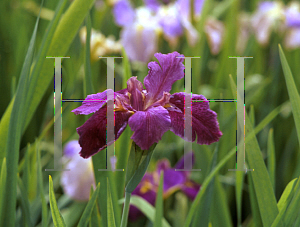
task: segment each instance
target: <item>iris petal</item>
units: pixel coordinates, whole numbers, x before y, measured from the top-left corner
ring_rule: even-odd
[[[171,89],[174,82],[184,77],[184,71],[183,58],[176,58],[182,55],[177,52],[172,52],[174,53],[166,54],[156,53],[154,56],[158,59],[159,63],[155,62],[150,62],[148,65],[149,71],[147,75],[144,80],[144,84],[148,92],[147,99],[155,100],[161,97],[164,91],[168,93]]]
[[[161,138],[164,133],[170,129],[171,124],[171,120],[169,114],[167,110],[161,106],[156,107],[152,107],[145,111],[138,111],[130,117],[128,122],[130,127],[134,133],[131,138],[142,150],[148,150],[153,143],[157,143]]]
[[[130,98],[132,107],[136,110],[138,111],[143,109],[143,94],[142,96],[143,84],[139,81],[138,81],[136,77],[131,77],[127,82],[128,91],[131,95]]]
[[[108,145],[112,144],[114,141],[106,141],[106,131],[107,119],[106,115],[107,111],[107,106],[105,105],[84,123],[81,127],[77,128],[77,131],[79,135],[79,143],[82,148],[80,154],[83,158],[87,158],[95,154],[100,150],[104,149]],[[115,111],[115,140],[118,139],[121,134],[125,129],[127,125],[127,121],[131,114],[129,111]]]
[[[110,89],[108,89],[100,93],[88,95],[85,100],[86,101],[83,101],[81,106],[71,111],[72,112],[73,112],[76,114],[80,114],[87,115],[91,113],[93,113],[97,111],[101,108],[103,107],[107,100],[107,92],[108,90],[113,91]]]
[[[210,144],[214,142],[217,142],[222,135],[222,133],[219,128],[219,125],[217,119],[217,114],[213,111],[209,109],[208,101],[204,102],[203,101],[199,102],[192,102],[192,141],[189,142],[194,142],[197,134],[197,144]],[[185,93],[174,93],[170,99],[170,103],[177,107],[177,109],[172,108],[168,108],[171,119],[172,124],[171,131],[182,138],[184,138],[184,103]],[[193,95],[191,100],[206,100],[206,98],[202,95]]]

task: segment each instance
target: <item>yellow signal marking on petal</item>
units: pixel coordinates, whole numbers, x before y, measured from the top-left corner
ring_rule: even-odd
[[[180,188],[179,186],[175,186],[173,187],[172,187],[165,192],[163,196],[164,199],[166,199],[171,195],[177,191],[181,189]]]
[[[145,182],[144,182],[142,187],[140,188],[140,192],[144,194],[148,192],[152,187],[153,189],[153,185],[148,181],[147,181]]]
[[[171,104],[168,103],[163,106],[165,108],[172,107]]]

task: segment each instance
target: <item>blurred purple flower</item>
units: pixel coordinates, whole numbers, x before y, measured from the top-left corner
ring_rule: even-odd
[[[133,191],[132,195],[136,195],[141,197],[153,205],[155,204],[156,196],[158,188],[161,171],[164,171],[163,190],[163,197],[166,198],[175,192],[181,190],[185,194],[192,200],[195,198],[200,188],[200,185],[190,180],[189,181],[190,171],[175,171],[175,169],[182,169],[184,160],[182,157],[175,166],[174,168],[171,168],[168,159],[158,161],[156,170],[154,172],[145,174],[142,180],[135,190]],[[142,216],[142,212],[137,208],[131,205],[129,212],[129,219],[134,222],[138,217]],[[193,157],[193,152],[186,154]]]
[[[287,8],[285,12],[286,18],[286,23],[288,27],[296,27],[300,28],[300,3],[295,1],[296,2],[291,2]]]
[[[291,3],[287,6],[286,13],[286,20],[287,30],[286,35],[284,40],[284,44],[286,48],[292,50],[300,47],[300,3],[298,2],[289,2]]]
[[[145,89],[143,89],[143,84],[134,77],[129,78],[127,82],[127,88],[114,93],[115,109],[115,140],[117,140],[128,124],[134,133],[131,138],[142,150],[148,150],[151,145],[158,142],[166,131],[170,130],[180,137],[184,139],[184,109],[185,93],[175,93],[172,95],[169,93],[174,82],[184,77],[184,71],[183,58],[176,58],[182,55],[176,52],[168,54],[155,53],[155,56],[159,62],[150,62],[148,65],[149,71],[144,80]],[[87,115],[94,112],[96,113],[80,127],[76,129],[79,135],[79,143],[82,148],[80,154],[83,158],[87,158],[95,154],[115,141],[106,141],[106,132],[107,90],[103,92],[86,96],[86,100],[99,100],[98,102],[88,101],[84,101],[81,106],[71,111],[77,114],[82,114]],[[214,111],[210,110],[208,101],[202,101],[192,103],[192,142],[196,141],[197,134],[197,144],[210,144],[219,140],[222,134],[217,120],[217,115]],[[192,94],[192,100],[207,100],[203,95]]]
[[[63,171],[61,178],[61,184],[65,193],[71,198],[75,200],[81,201],[85,201],[89,200],[89,197],[91,186],[95,187],[95,183],[92,164],[91,159],[82,159],[78,154],[81,149],[80,145],[79,145],[78,141],[74,140],[67,143],[64,149],[64,157],[66,160],[66,169],[70,169],[70,171]]]
[[[166,40],[168,40],[171,45],[176,45],[178,37],[182,35],[184,30],[186,30],[189,44],[192,46],[196,43],[199,35],[191,23],[190,10],[190,0],[178,0],[174,3],[169,3],[169,1],[164,1],[165,4],[161,4],[155,0],[144,0],[145,6],[134,9],[128,0],[119,0],[114,4],[113,12],[116,24],[123,27],[121,34],[121,41],[129,58],[134,61],[148,62],[150,59],[157,50],[158,39],[160,34],[163,33]],[[204,0],[194,0],[194,15],[196,19],[200,17],[200,15]]]

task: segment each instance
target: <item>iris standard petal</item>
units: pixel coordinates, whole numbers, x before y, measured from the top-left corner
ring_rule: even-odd
[[[101,108],[103,107],[107,100],[107,91],[109,90],[113,92],[113,90],[109,89],[106,90],[100,93],[88,95],[84,102],[83,101],[81,106],[71,111],[72,112],[73,112],[76,114],[82,114],[87,115],[91,113],[93,113],[97,111]]]
[[[130,117],[128,122],[131,129],[134,133],[131,138],[142,150],[148,150],[153,143],[157,143],[161,138],[164,133],[170,129],[171,124],[171,120],[169,114],[167,110],[161,106],[153,107],[145,111],[138,111]]]
[[[192,98],[193,101],[199,101],[201,102],[192,102],[192,141],[189,142],[194,142],[197,134],[197,144],[210,144],[214,142],[217,142],[222,135],[222,133],[219,128],[219,125],[217,119],[217,115],[214,111],[210,110],[208,101],[200,101],[201,100],[207,100],[203,95],[193,95]],[[181,92],[182,93],[176,93],[172,95],[169,102],[177,108],[168,108],[171,119],[172,124],[171,131],[182,138],[184,138],[184,105],[185,93]]]
[[[157,53],[153,55],[158,59],[159,63],[155,62],[150,62],[148,65],[149,71],[147,75],[144,80],[144,84],[146,88],[148,93],[147,95],[147,99],[155,100],[161,97],[164,91],[168,93],[171,89],[174,82],[184,77],[184,71],[183,58],[176,58],[182,56],[177,51],[172,53],[166,54]]]
[[[132,77],[128,79],[127,84],[127,89],[130,94],[131,94],[130,97],[131,106],[136,110],[139,111],[143,109],[143,94],[142,96],[143,84],[139,81],[138,81],[136,77]]]
[[[83,158],[87,158],[95,154],[100,150],[104,149],[108,145],[112,144],[114,141],[106,141],[106,134],[107,116],[106,118],[107,112],[107,106],[105,105],[84,123],[81,127],[77,128],[77,131],[79,135],[79,143],[82,149],[80,154]],[[118,139],[121,134],[125,129],[127,125],[127,121],[131,114],[129,111],[115,111],[115,140]]]
[[[134,20],[135,18],[135,12],[133,8],[128,0],[120,0],[116,2],[113,8],[113,12],[116,24],[117,24],[120,26],[130,25]]]

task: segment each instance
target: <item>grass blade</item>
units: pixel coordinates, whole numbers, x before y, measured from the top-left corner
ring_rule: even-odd
[[[238,222],[238,226],[242,226],[242,194],[243,188],[244,176],[244,172],[238,171],[236,171],[236,185],[235,190],[236,196],[237,212]]]
[[[54,224],[55,227],[66,227],[66,225],[62,216],[58,208],[53,188],[53,183],[51,175],[49,175],[49,193],[50,205],[52,216],[52,217]]]
[[[18,179],[18,185],[21,193],[21,202],[22,210],[25,220],[26,223],[28,227],[33,226],[31,221],[30,208],[28,198],[28,194],[24,185],[19,176]]]
[[[4,158],[2,164],[1,172],[0,177],[0,192],[1,190],[0,197],[0,226],[2,226],[4,215],[4,211],[3,211],[5,199],[5,188],[7,175],[6,162],[6,158]]]
[[[211,210],[211,216],[210,220],[212,225],[213,226],[232,227],[233,225],[231,219],[228,203],[226,198],[226,194],[224,188],[223,188],[218,176],[216,176],[214,182],[214,193],[213,204]]]
[[[292,108],[293,115],[297,131],[299,145],[300,143],[300,97],[291,71],[287,61],[284,53],[280,45],[279,46],[279,50],[280,58],[284,74],[289,95]]]
[[[268,141],[268,160],[268,170],[270,177],[271,182],[273,187],[274,193],[275,191],[275,176],[276,164],[275,157],[276,159],[275,152],[274,137],[273,133],[273,129],[272,128],[269,130]]]
[[[209,224],[213,201],[214,201],[214,194],[215,188],[214,190],[215,182],[215,178],[213,178],[210,182],[206,190],[204,198],[199,204],[193,221],[193,227],[200,226],[208,226]],[[210,171],[212,171],[215,167],[217,162],[218,154],[218,144],[217,144],[211,161],[210,164]]]
[[[8,177],[6,183],[6,212],[4,224],[6,226],[14,226],[15,224],[16,213],[15,210],[16,203],[17,185],[17,176],[19,156],[20,143],[22,132],[23,125],[25,121],[23,112],[24,110],[26,98],[26,94],[28,90],[29,79],[30,69],[32,61],[37,30],[39,21],[39,17],[38,16],[35,26],[29,45],[28,49],[21,72],[20,78],[15,98],[15,101],[13,105],[7,133],[7,142],[3,142],[7,145],[5,150],[7,163],[7,175],[11,177]]]
[[[41,161],[40,152],[38,148],[38,140],[36,140],[36,144],[35,145],[36,149],[37,163],[37,180],[39,192],[41,200],[42,206],[42,227],[47,227],[48,225],[48,209],[46,200],[44,194],[43,178],[42,171]]]
[[[255,170],[250,173],[251,174],[253,181],[254,188],[257,199],[262,220],[264,226],[271,226],[277,215],[278,211],[276,200],[270,179],[258,144],[256,137],[253,137],[246,145],[246,157],[248,161],[250,169],[251,168]],[[250,121],[247,113],[245,113],[246,134],[250,134],[254,131]]]
[[[280,211],[272,225],[272,227],[289,226],[293,226],[295,220],[296,222],[297,213],[298,213],[300,209],[300,205],[299,201],[300,197],[299,191],[300,191],[299,179],[294,179],[288,184],[283,193],[278,204],[278,209],[279,207]]]
[[[82,215],[78,224],[78,227],[86,227],[88,223],[92,213],[93,209],[95,206],[99,191],[100,185],[100,183],[98,183],[97,187],[89,201]]]
[[[291,199],[292,198],[288,198],[292,195],[293,197],[293,191],[295,186],[297,182],[297,179],[293,179],[293,180],[288,183],[290,184],[288,184],[283,192],[277,205],[279,210],[280,211],[281,211],[285,208],[286,208],[289,203]]]
[[[90,58],[90,47],[91,29],[91,21],[90,14],[88,14],[86,18],[86,37],[85,54],[85,58],[84,67],[85,71],[84,88],[84,97],[85,97],[89,94],[93,94],[94,92],[93,86],[92,83],[92,74]]]
[[[159,186],[157,195],[156,199],[155,208],[155,214],[154,227],[162,227],[163,211],[163,189],[164,177],[164,173],[165,172],[161,171],[160,178]]]
[[[114,214],[114,210],[112,200],[110,187],[108,178],[107,180],[107,218],[108,226],[113,227],[115,227],[116,226]]]
[[[144,199],[138,196],[132,195],[130,199],[130,204],[136,206],[148,219],[154,223],[155,219],[155,208],[148,202]],[[169,223],[167,222],[165,218],[163,218],[162,221],[162,226],[165,227],[170,227]],[[124,203],[124,199],[122,199],[118,201],[121,203]]]
[[[249,173],[248,178],[249,190],[250,200],[252,215],[252,219],[256,227],[263,227],[263,225],[261,217],[259,210],[258,202],[257,199],[254,188],[252,176]]]

